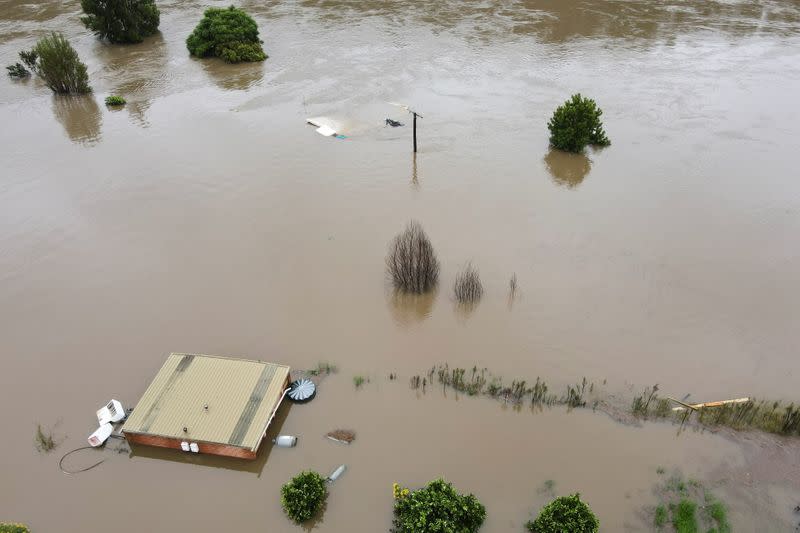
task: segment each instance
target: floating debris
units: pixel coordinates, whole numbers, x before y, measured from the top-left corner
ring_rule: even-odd
[[[333,471],[326,479],[327,482],[331,483],[335,481],[344,473],[346,469],[346,465],[342,464]]]
[[[346,444],[349,444],[355,440],[356,435],[354,431],[345,429],[337,429],[327,433],[326,437],[331,440]]]

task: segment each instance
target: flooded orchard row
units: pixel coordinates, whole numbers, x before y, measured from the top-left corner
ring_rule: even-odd
[[[77,1],[32,3],[0,1],[0,58],[4,66],[51,29],[64,32],[87,64],[93,96],[57,98],[38,80],[0,80],[0,144],[4,153],[0,192],[0,413],[6,436],[0,460],[0,520],[24,521],[36,531],[91,531],[113,522],[115,530],[216,531],[233,525],[245,531],[296,531],[280,510],[279,487],[301,469],[348,465],[314,528],[323,531],[385,531],[390,527],[393,481],[413,489],[442,474],[488,507],[484,531],[517,531],[549,499],[537,489],[552,479],[558,494],[580,492],[600,518],[602,531],[649,531],[659,466],[700,480],[728,503],[735,531],[786,531],[800,492],[797,447],[747,433],[734,439],[659,423],[625,427],[590,409],[512,410],[491,400],[409,389],[407,380],[437,364],[484,368],[508,377],[543,378],[558,392],[585,377],[624,399],[657,382],[663,394],[698,401],[751,396],[797,401],[799,290],[800,185],[794,177],[800,108],[792,104],[800,86],[800,9],[792,2],[493,2],[411,6],[397,2],[243,2],[258,23],[269,59],[262,64],[236,65],[189,58],[184,42],[207,5],[183,0],[161,2],[160,33],[137,46],[116,46],[98,41],[81,26]],[[285,407],[273,431],[301,436],[296,449],[265,448],[255,463],[241,463],[146,450],[107,455],[105,464],[78,476],[64,476],[57,468],[59,455],[86,442],[97,407],[112,396],[134,406],[169,351],[241,355],[309,369],[324,359],[339,366],[310,405]],[[389,242],[412,218],[422,223],[442,264],[438,290],[420,299],[397,296],[387,285],[384,262]],[[598,100],[612,145],[577,157],[549,150],[546,123],[555,107],[576,91]],[[480,271],[484,297],[469,313],[456,306],[451,289],[456,275],[469,262]],[[322,115],[340,122],[348,139],[325,139],[304,121]],[[32,442],[37,422],[54,429],[60,444],[52,454],[38,454]],[[386,102],[405,102],[420,110],[419,154],[412,156],[408,115]],[[322,437],[341,426],[356,429],[359,438],[347,448]],[[122,94],[129,103],[118,111],[102,105],[108,94]],[[351,379],[358,374],[371,380],[356,391]],[[512,274],[518,281],[513,303],[507,297]],[[386,117],[407,125],[386,128]]]

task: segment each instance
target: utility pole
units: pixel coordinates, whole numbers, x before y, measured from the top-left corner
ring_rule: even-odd
[[[417,117],[424,118],[422,115],[413,110],[407,105],[399,103],[393,102],[389,102],[389,104],[405,109],[409,113],[413,114],[413,151],[415,154],[418,150],[417,143]]]
[[[417,149],[417,117],[424,118],[413,110],[409,109],[409,110],[413,115],[413,151],[415,154],[418,150]]]

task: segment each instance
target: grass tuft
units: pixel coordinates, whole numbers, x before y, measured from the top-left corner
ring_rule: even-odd
[[[41,452],[47,453],[56,448],[57,444],[53,436],[52,431],[43,429],[41,425],[37,423],[37,428],[35,436],[35,441],[37,449]]]

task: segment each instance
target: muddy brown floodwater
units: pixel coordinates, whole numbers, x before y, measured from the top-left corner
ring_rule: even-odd
[[[304,467],[327,473],[341,462],[350,468],[332,488],[325,515],[311,527],[318,531],[379,532],[390,528],[393,481],[414,488],[441,474],[487,504],[486,532],[516,532],[546,500],[536,489],[552,478],[559,494],[581,491],[607,531],[648,531],[658,465],[701,479],[729,502],[735,531],[791,531],[800,492],[800,458],[793,443],[772,440],[766,460],[758,434],[732,438],[655,423],[631,428],[588,410],[516,411],[489,400],[410,390],[407,379],[437,363],[485,367],[510,378],[543,376],[556,391],[585,377],[624,395],[658,382],[664,394],[705,401],[747,395],[800,401],[800,182],[797,169],[800,128],[800,5],[796,2],[615,1],[380,2],[327,0],[242,2],[258,21],[269,59],[261,65],[231,65],[189,58],[183,42],[207,4],[180,0],[161,1],[161,33],[134,47],[100,43],[81,27],[79,2],[0,0],[0,61],[4,66],[51,29],[65,32],[88,65],[93,96],[59,99],[37,81],[0,80],[0,422],[0,520],[26,521],[36,532],[299,531],[280,512],[279,486]],[[169,351],[242,355],[308,368],[325,359],[339,365],[311,404],[284,408],[273,430],[301,436],[297,449],[264,449],[256,463],[244,463],[138,449],[130,455],[101,452],[107,463],[81,475],[64,476],[56,466],[61,453],[83,444],[94,427],[94,410],[113,396],[133,406]],[[424,299],[395,298],[384,283],[384,256],[389,240],[413,217],[424,225],[443,263],[439,291]],[[599,101],[612,146],[577,157],[548,151],[546,120],[559,103],[578,90]],[[450,286],[458,269],[470,261],[480,269],[486,296],[468,313],[453,305]],[[391,101],[408,102],[420,110],[420,154],[412,158],[409,128],[385,128],[383,119],[409,120]],[[341,121],[345,141],[320,137],[303,120],[320,114]],[[55,427],[59,449],[43,456],[32,445],[36,422]],[[357,430],[358,438],[349,448],[322,438],[338,425]],[[123,94],[128,106],[110,111],[101,101],[109,94]],[[512,272],[520,284],[514,302],[506,297]],[[371,378],[359,392],[351,384],[355,373]]]

